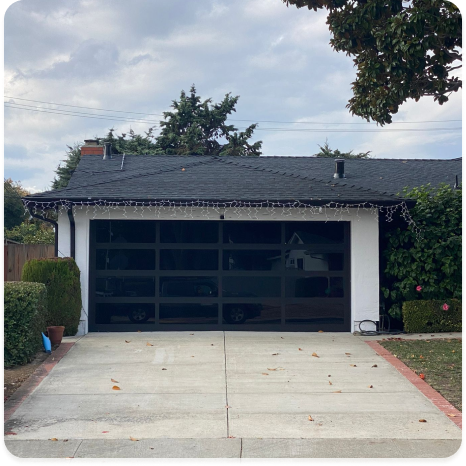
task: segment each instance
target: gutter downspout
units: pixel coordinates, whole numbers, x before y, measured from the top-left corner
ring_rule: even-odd
[[[36,214],[32,212],[32,208],[28,206],[28,210],[31,216],[38,219],[51,224],[54,226],[54,251],[55,257],[58,257],[58,224],[55,220],[48,219],[40,215]]]
[[[74,260],[75,258],[75,220],[73,214],[72,208],[69,208],[67,212],[70,223],[70,255]]]

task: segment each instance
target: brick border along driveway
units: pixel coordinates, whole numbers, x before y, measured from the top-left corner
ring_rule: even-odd
[[[370,347],[397,369],[397,371],[405,377],[425,396],[440,410],[450,418],[458,427],[462,429],[462,413],[450,403],[438,392],[429,385],[407,366],[386,349],[374,340],[370,341],[365,341]]]

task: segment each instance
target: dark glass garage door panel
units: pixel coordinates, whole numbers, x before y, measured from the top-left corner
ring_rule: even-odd
[[[200,221],[196,221],[160,221],[160,239],[161,243],[218,243],[218,222]]]
[[[223,270],[261,271],[279,270],[281,266],[281,250],[224,250],[223,255]]]
[[[266,222],[258,221],[254,222],[237,221],[233,222],[225,222],[223,226],[223,243],[242,244],[279,244],[281,241],[281,226],[279,222]]]
[[[139,220],[135,221],[131,220],[110,220],[106,221],[100,221],[96,229],[96,243],[155,243],[155,225],[153,221]]]
[[[300,270],[316,272],[323,271],[344,271],[344,253],[326,253],[303,249],[291,249],[286,251],[285,256],[285,266],[287,270]]]
[[[160,304],[159,319],[160,324],[211,324],[215,325],[218,324],[218,304],[185,303],[163,303],[165,304]]]
[[[261,298],[266,297],[280,297],[281,291],[281,277],[262,277],[240,276],[223,276],[223,297],[231,298],[232,297],[248,297],[252,298],[257,297]]]
[[[297,323],[336,324],[341,325],[344,325],[345,310],[345,305],[344,300],[326,300],[316,299],[314,300],[307,300],[304,302],[287,304],[285,307],[285,322],[290,324]]]
[[[96,270],[155,270],[155,250],[137,249],[96,249]]]
[[[344,297],[344,281],[343,277],[312,276],[310,277],[295,276],[291,277],[286,277],[286,297],[297,297],[308,298],[318,297],[337,298]]]
[[[218,296],[218,282],[217,277],[175,277],[160,277],[160,298],[210,298]]]
[[[312,222],[289,222],[285,223],[285,240],[286,244],[307,244],[311,245],[324,244],[343,244],[345,236],[345,222],[327,222],[316,221]]]
[[[155,320],[155,305],[152,303],[95,303],[95,320],[96,324],[111,324],[135,326],[145,324],[154,324]]]
[[[234,324],[239,326],[253,324],[281,324],[281,305],[280,301],[275,300],[262,300],[261,302],[247,303],[242,302],[232,303],[223,303],[223,324]]]
[[[160,270],[218,270],[218,250],[214,249],[209,250],[195,249],[160,249]]]
[[[95,283],[95,296],[100,298],[121,297],[155,297],[155,278],[151,277],[121,277],[109,276],[107,277],[97,277]]]

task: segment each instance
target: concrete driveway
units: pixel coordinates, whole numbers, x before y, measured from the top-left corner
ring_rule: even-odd
[[[459,449],[461,430],[388,363],[359,338],[349,334],[303,333],[195,332],[93,333],[80,339],[5,424],[6,431],[16,433],[5,438],[7,447],[16,456],[37,457],[57,456],[68,457],[209,457],[292,457],[414,457],[449,456]]]

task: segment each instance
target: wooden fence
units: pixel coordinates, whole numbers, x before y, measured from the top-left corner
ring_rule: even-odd
[[[26,261],[30,259],[47,258],[54,257],[54,245],[42,244],[8,244],[4,246],[4,281],[20,281],[23,267]]]

